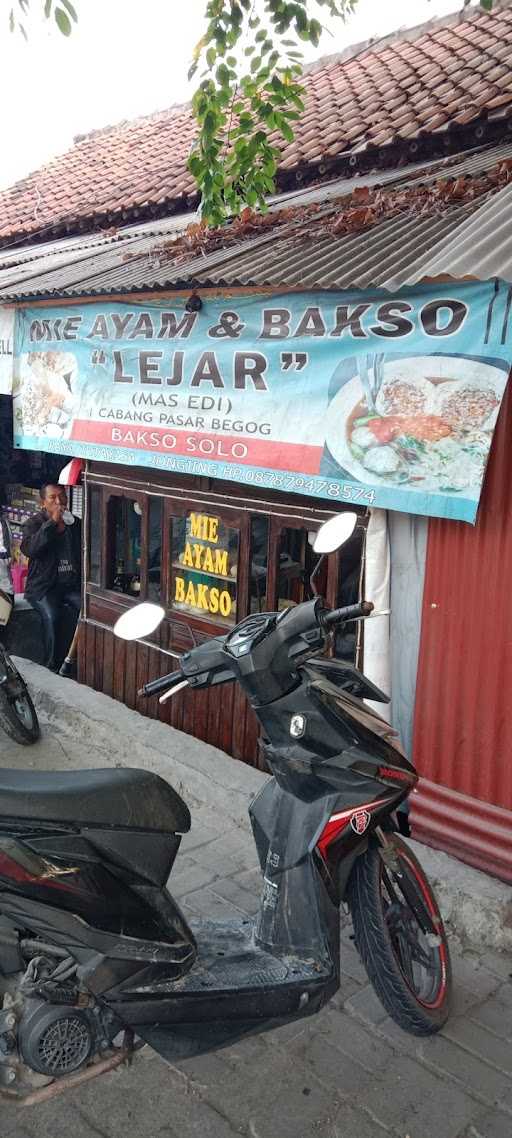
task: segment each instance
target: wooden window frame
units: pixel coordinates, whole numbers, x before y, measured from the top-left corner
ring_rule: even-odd
[[[103,486],[100,500],[101,514],[100,585],[91,582],[89,575],[90,571],[90,549],[87,556],[87,572],[86,589],[88,593],[117,601],[122,597],[126,602],[136,603],[146,597],[147,587],[147,569],[149,510],[148,496],[139,491],[121,490]],[[109,526],[110,501],[115,498],[120,498],[132,502],[137,502],[141,508],[141,586],[140,595],[135,597],[114,590],[107,585],[107,580],[113,552],[114,542],[114,535]],[[90,542],[90,500],[88,496],[88,514],[89,518],[88,533]]]
[[[104,578],[104,545],[103,536],[104,498],[104,487],[96,484],[84,487],[84,504],[86,524],[86,536],[85,557],[83,563],[85,567],[85,588],[102,589]],[[99,532],[99,581],[91,581],[91,563],[92,541],[91,535],[93,515],[91,497],[94,491],[98,496],[98,505],[100,521]]]
[[[267,602],[271,611],[276,611],[278,603],[279,557],[282,531],[289,529],[304,530],[311,532],[314,526],[305,520],[301,520],[294,516],[270,515],[269,538],[267,592]],[[337,600],[340,562],[340,551],[337,552],[329,557],[327,564],[327,578],[326,601],[332,607],[336,607]]]
[[[165,501],[159,495],[155,495],[148,492],[144,497],[143,516],[143,526],[141,536],[142,543],[141,552],[141,599],[150,600],[149,593],[149,564],[150,542],[149,526],[150,520],[150,510],[152,502],[161,501],[161,517],[160,521],[161,531],[161,552],[160,575],[159,595],[157,600],[152,602],[165,606],[163,599],[164,594],[163,585],[164,574],[166,565],[164,558],[165,505]]]

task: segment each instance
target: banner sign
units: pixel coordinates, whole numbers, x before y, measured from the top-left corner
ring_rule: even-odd
[[[185,300],[139,303],[97,302],[80,306],[24,308],[18,312],[15,345],[14,418],[16,447],[218,478],[352,504],[371,504],[395,510],[474,521],[488,455],[512,357],[509,335],[511,292],[506,284],[476,283],[420,286],[391,296],[383,290],[246,296],[216,299],[205,296],[200,311],[187,311]]]
[[[15,310],[0,307],[0,395],[10,395],[12,391],[13,371],[14,327]]]

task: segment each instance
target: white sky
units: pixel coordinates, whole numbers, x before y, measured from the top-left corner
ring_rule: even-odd
[[[0,189],[13,183],[71,146],[74,135],[186,101],[193,92],[186,78],[193,47],[203,33],[205,0],[75,0],[80,22],[68,40],[46,23],[32,17],[28,45],[21,36],[8,33],[6,5],[2,4],[0,31],[3,58],[0,70],[0,104],[2,108],[2,137],[0,153]],[[463,0],[359,0],[355,15],[346,22],[331,23],[333,35],[324,34],[318,49],[307,50],[308,60],[335,52],[369,37],[379,37],[399,27],[408,27],[461,8]],[[42,0],[32,0],[32,9],[42,8]]]

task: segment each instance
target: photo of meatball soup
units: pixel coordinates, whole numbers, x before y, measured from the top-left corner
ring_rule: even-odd
[[[424,490],[456,491],[481,484],[500,398],[493,387],[483,381],[481,385],[465,380],[448,379],[434,376],[424,378],[388,377],[382,383],[372,412],[365,398],[356,406],[347,424],[347,441],[352,454],[367,471],[392,484],[407,483],[413,488]]]

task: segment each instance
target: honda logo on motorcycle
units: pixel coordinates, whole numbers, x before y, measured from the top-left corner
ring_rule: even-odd
[[[370,815],[368,811],[364,809],[362,809],[355,812],[352,816],[350,822],[352,828],[356,834],[360,835],[364,834],[367,829],[370,822]]]

